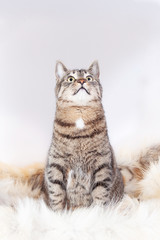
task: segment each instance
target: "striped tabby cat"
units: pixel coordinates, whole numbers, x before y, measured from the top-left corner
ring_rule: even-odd
[[[48,205],[54,210],[61,210],[66,207],[69,209],[74,209],[78,207],[87,207],[91,205],[104,205],[108,204],[112,201],[117,201],[122,198],[124,189],[123,184],[122,177],[117,167],[112,148],[109,141],[104,112],[101,100],[102,98],[102,88],[99,79],[99,69],[98,64],[95,60],[88,70],[82,69],[68,70],[61,62],[57,62],[56,67],[56,76],[57,80],[56,89],[56,95],[57,101],[55,118],[52,142],[49,151],[47,163],[45,170],[45,183]]]

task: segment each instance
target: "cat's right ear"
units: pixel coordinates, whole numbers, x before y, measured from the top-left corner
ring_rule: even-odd
[[[63,63],[59,61],[58,62],[57,60],[55,69],[55,73],[57,80],[57,81],[61,80],[68,70],[67,69]]]
[[[88,70],[92,73],[90,74],[94,74],[92,75],[95,76],[98,80],[99,78],[100,73],[99,68],[98,61],[94,61],[90,66]]]

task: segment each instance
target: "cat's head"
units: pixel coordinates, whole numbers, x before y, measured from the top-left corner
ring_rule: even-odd
[[[94,61],[88,69],[78,69],[70,70],[66,68],[62,62],[57,62],[55,71],[57,80],[56,87],[55,92],[56,90],[56,96],[58,100],[64,100],[77,105],[86,105],[90,102],[97,100],[101,101],[102,95],[102,88],[99,79],[99,69],[98,62]]]

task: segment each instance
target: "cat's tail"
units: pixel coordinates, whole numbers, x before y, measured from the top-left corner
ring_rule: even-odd
[[[119,164],[118,165],[121,172],[123,176],[125,188],[125,192],[131,196],[132,197],[137,197],[142,200],[145,200],[151,198],[160,198],[160,145],[154,145],[154,146],[147,148],[142,152],[129,158],[128,161],[126,158],[124,161],[118,162]]]
[[[44,164],[39,163],[25,167],[22,168],[8,165],[3,163],[0,163],[0,204],[9,204],[7,205],[13,204],[15,200],[19,198],[28,197],[35,198],[35,199],[39,198],[43,195],[44,179]]]

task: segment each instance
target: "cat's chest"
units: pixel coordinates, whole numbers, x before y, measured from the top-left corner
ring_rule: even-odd
[[[79,144],[77,147],[73,148],[72,154],[70,156],[67,161],[69,169],[74,169],[74,175],[81,176],[82,179],[84,175],[93,168],[96,160],[94,153],[94,151],[92,155],[92,149],[83,145],[85,145],[84,141],[81,145],[80,141]]]
[[[80,130],[85,128],[85,123],[82,117],[78,118],[75,120],[75,127],[76,129],[80,129]]]

